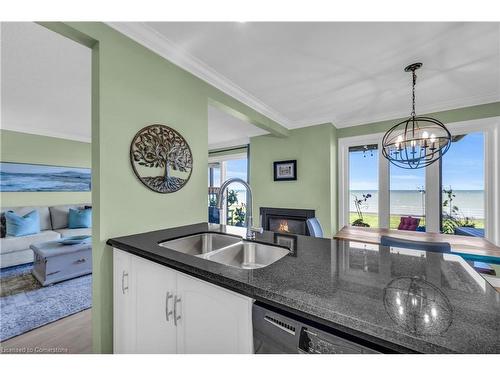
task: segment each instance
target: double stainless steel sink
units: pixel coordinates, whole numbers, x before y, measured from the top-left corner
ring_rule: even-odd
[[[265,267],[275,262],[285,256],[289,254],[289,250],[285,248],[251,241],[247,241],[235,236],[224,234],[207,232],[184,237],[159,243],[160,246],[164,247],[187,254],[195,256],[226,265],[243,269],[253,269]]]

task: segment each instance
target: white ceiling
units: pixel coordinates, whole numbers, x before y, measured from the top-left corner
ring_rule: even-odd
[[[402,70],[409,63],[420,61],[425,65],[418,73],[417,94],[417,114],[491,102],[500,100],[500,23],[443,23],[359,23],[351,22],[311,23],[307,22],[227,23],[160,22],[156,23],[110,23],[113,27],[237,98],[289,128],[332,122],[339,128],[410,115],[410,75]]]
[[[223,148],[248,144],[250,141],[250,137],[267,134],[267,132],[249,123],[239,119],[215,107],[209,105],[208,110],[208,146],[209,150]]]
[[[405,64],[421,60],[425,66],[418,72],[417,99],[417,113],[423,113],[496,101],[500,101],[500,23],[181,23],[112,23],[114,27],[280,123],[289,128],[333,122],[338,128],[409,115],[410,100],[410,75],[402,71]],[[91,53],[89,49],[33,23],[1,23],[2,128],[65,138],[90,141]],[[249,137],[267,133],[212,107],[209,111],[209,148],[227,147],[248,142]]]
[[[90,142],[91,134],[91,50],[35,23],[1,23],[1,128],[28,133],[44,135]]]

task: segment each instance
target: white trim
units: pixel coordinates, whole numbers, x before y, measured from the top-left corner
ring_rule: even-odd
[[[349,162],[348,149],[352,146],[357,146],[365,144],[379,144],[379,149],[383,133],[377,133],[373,134],[341,138],[338,141],[338,167],[339,171],[338,206],[339,211],[338,228],[340,230],[344,226],[349,224],[350,199],[349,194]],[[380,187],[379,190],[379,222],[381,218],[380,213],[382,207],[388,205],[387,199],[383,197],[381,202]],[[380,185],[380,161],[379,163],[379,187]],[[386,211],[382,208],[382,212]]]
[[[382,141],[383,135],[379,134],[379,140],[378,144],[379,152],[379,188],[378,192],[379,202],[379,227],[387,229],[390,227],[390,164],[388,160],[383,157],[382,152]]]
[[[48,130],[44,130],[39,128],[29,128],[24,126],[20,127],[14,126],[10,124],[2,124],[1,129],[2,130],[14,131],[20,133],[43,136],[61,139],[82,142],[87,143],[91,143],[91,138],[83,136],[76,135],[62,131],[58,131],[56,132]]]
[[[338,119],[333,116],[310,117],[299,121],[294,121],[289,124],[290,129],[305,127],[331,122],[334,123],[337,129],[347,128],[374,123],[388,121],[403,118],[408,118],[410,114],[407,108],[401,110],[382,114],[378,116],[368,115],[357,118],[353,121],[343,121]],[[463,108],[496,102],[500,100],[499,94],[493,93],[492,94],[463,98],[459,98],[459,99],[426,106],[419,106],[418,112],[421,114],[425,114],[449,111]]]
[[[186,51],[180,48],[162,34],[143,22],[107,22],[107,25],[130,38],[178,66],[241,102],[250,107],[281,125],[287,128],[290,126],[290,120],[283,115],[243,89],[221,74],[197,58],[191,55]]]
[[[500,145],[500,116],[488,118],[468,121],[458,122],[448,127],[452,135],[458,135],[466,133],[479,132],[484,132],[484,178],[485,200],[484,204],[485,210],[485,238],[496,245],[500,245],[500,153],[499,149]]]
[[[441,229],[441,224],[440,220],[442,211],[441,200],[441,193],[442,187],[440,179],[441,178],[440,167],[440,160],[425,168],[425,220],[426,232],[433,233],[440,233]],[[439,183],[435,184],[437,180]]]

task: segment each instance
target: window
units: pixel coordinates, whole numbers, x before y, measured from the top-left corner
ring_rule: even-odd
[[[482,236],[494,243],[500,243],[500,224],[499,220],[500,200],[500,177],[496,172],[500,167],[500,158],[498,154],[500,143],[500,117],[454,123],[448,127],[452,136],[452,145],[442,159],[423,169],[403,169],[392,165],[382,156],[381,147],[382,133],[340,138],[338,159],[339,163],[339,229],[354,222],[359,218],[353,196],[363,199],[363,218],[370,226],[383,228],[402,229],[476,236]],[[405,225],[399,226],[403,219],[411,216],[410,220],[403,220]],[[363,195],[371,195],[365,202]]]
[[[208,186],[211,187],[220,187],[220,183],[221,177],[220,172],[221,174],[221,163],[209,163],[208,172],[209,170],[208,176],[209,180],[208,181]]]
[[[220,213],[216,206],[216,197],[222,182],[232,178],[239,178],[248,181],[247,155],[246,148],[242,148],[243,152],[218,157],[216,152],[209,156],[208,175],[208,210],[209,222],[214,223],[224,223],[228,225],[244,226],[246,218],[246,188],[241,184],[236,183],[229,185],[222,211]]]
[[[349,147],[349,211],[349,224],[355,226],[379,227],[378,198],[378,144],[369,144],[371,145],[355,146]]]
[[[485,204],[484,145],[484,132],[475,132],[467,134],[455,135],[452,139],[452,145],[449,150],[442,158],[441,176],[442,186],[442,204],[441,229],[443,233],[452,234],[471,235],[484,237],[485,219]]]
[[[389,229],[401,229],[425,231],[425,169],[403,169],[391,164],[390,165],[390,192],[389,196],[390,204],[390,214]]]

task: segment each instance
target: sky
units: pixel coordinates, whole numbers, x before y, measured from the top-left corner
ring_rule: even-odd
[[[472,133],[457,142],[453,142],[450,148],[443,158],[442,167],[443,174],[442,179],[443,186],[447,188],[450,186],[456,190],[484,190],[484,138],[482,133]],[[365,158],[362,152],[354,152],[350,153],[350,190],[378,190],[378,151],[374,151],[372,157],[368,151]],[[425,185],[425,169],[409,170],[399,168],[391,165],[390,172],[391,176],[390,178],[391,190],[416,190],[417,186]]]
[[[240,178],[246,181],[247,179],[247,158],[243,159],[228,160],[226,163],[226,179],[233,178]],[[214,180],[217,181],[220,179],[220,169],[215,169],[214,172]],[[245,189],[241,184],[235,184],[230,186],[231,189]]]
[[[227,161],[226,166],[226,174],[227,178],[240,178],[246,181],[247,179],[247,159],[238,159],[234,160],[231,160]]]

